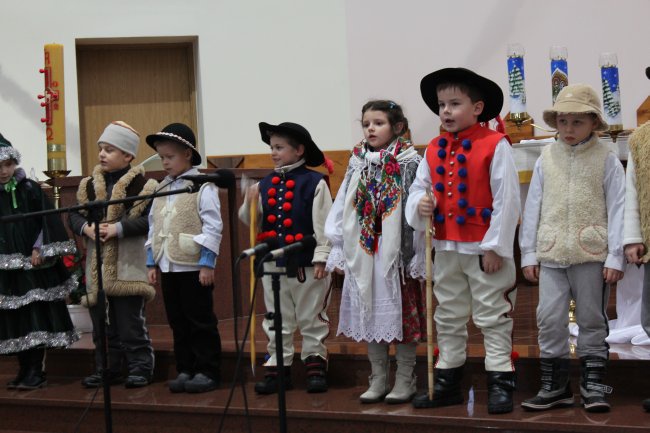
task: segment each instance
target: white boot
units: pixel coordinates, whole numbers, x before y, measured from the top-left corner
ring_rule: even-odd
[[[416,362],[416,344],[398,344],[396,347],[396,352],[397,368],[395,384],[392,390],[385,398],[386,403],[391,404],[406,403],[410,401],[417,392],[416,377],[413,372]]]
[[[376,403],[383,400],[389,390],[389,372],[388,345],[371,342],[368,345],[368,357],[371,363],[371,374],[369,380],[370,385],[367,391],[360,396],[361,403]]]

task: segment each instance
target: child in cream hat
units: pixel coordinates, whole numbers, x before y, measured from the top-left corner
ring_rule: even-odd
[[[552,109],[544,111],[544,121],[559,131],[557,140],[543,149],[535,165],[525,206],[520,235],[523,274],[528,280],[539,283],[539,303],[537,308],[538,340],[540,348],[542,385],[537,395],[522,402],[522,408],[530,410],[542,410],[573,405],[574,399],[569,380],[569,338],[567,306],[572,297],[576,302],[576,315],[580,332],[576,352],[581,360],[580,394],[584,408],[589,412],[607,412],[610,408],[604,396],[613,389],[603,384],[609,347],[605,340],[608,334],[608,320],[606,311],[610,285],[622,278],[624,266],[623,243],[623,209],[625,189],[625,174],[621,163],[608,146],[599,140],[597,131],[606,130],[607,125],[603,118],[600,101],[595,91],[587,85],[577,84],[562,88]]]

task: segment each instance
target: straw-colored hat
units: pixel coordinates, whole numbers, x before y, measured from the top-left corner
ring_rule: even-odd
[[[556,121],[558,113],[569,114],[567,113],[575,114],[592,113],[596,115],[598,124],[596,130],[603,131],[609,128],[603,117],[600,100],[595,90],[590,86],[583,84],[569,85],[563,88],[558,95],[552,109],[543,111],[543,120],[550,126],[557,129],[557,123]]]

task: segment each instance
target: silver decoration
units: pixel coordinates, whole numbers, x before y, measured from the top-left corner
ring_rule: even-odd
[[[63,256],[73,254],[75,254],[77,250],[75,242],[72,240],[67,240],[69,241],[54,242],[47,244],[41,246],[40,251],[42,256],[45,257]]]
[[[26,336],[7,340],[0,341],[0,355],[21,352],[32,348],[41,346],[52,347],[66,347],[80,339],[80,333],[75,330],[60,332],[35,331]]]
[[[7,296],[0,294],[0,310],[10,310],[17,309],[36,301],[53,301],[62,300],[73,290],[78,286],[78,277],[74,275],[60,285],[44,289],[39,288],[30,290],[23,296]]]
[[[31,256],[23,255],[19,253],[14,253],[10,254],[0,254],[0,270],[17,270],[21,269],[28,270],[32,270],[34,267],[31,262]],[[71,240],[67,241],[55,242],[43,245],[40,249],[42,257],[47,258],[72,254],[75,254],[77,250],[75,242]]]
[[[11,146],[0,146],[0,161],[4,161],[9,159],[13,159],[16,160],[17,164],[20,164],[21,156],[20,152],[18,150]]]

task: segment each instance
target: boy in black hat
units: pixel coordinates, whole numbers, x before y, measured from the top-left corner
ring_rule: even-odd
[[[149,234],[146,244],[150,283],[155,284],[157,280],[157,267],[162,272],[160,281],[168,322],[173,331],[177,378],[167,383],[171,392],[201,393],[217,389],[220,383],[221,342],[213,307],[213,296],[214,270],[221,240],[223,227],[217,186],[209,182],[203,184],[197,193],[171,195],[154,199],[149,218]],[[192,167],[201,164],[201,155],[197,152],[195,135],[187,125],[176,123],[167,126],[160,132],[147,136],[146,141],[159,154],[164,169],[168,174],[163,181],[161,191],[170,191],[187,188],[192,182],[181,178],[185,175],[199,175],[199,171]]]
[[[426,394],[413,400],[414,407],[435,407],[463,403],[463,396],[460,386],[466,355],[467,332],[466,325],[470,316],[483,333],[486,353],[485,366],[488,377],[488,413],[508,413],[513,410],[512,393],[515,387],[514,366],[512,360],[512,312],[516,294],[513,249],[514,234],[520,214],[519,181],[508,138],[505,134],[489,129],[487,123],[494,118],[502,125],[498,116],[503,104],[503,94],[496,83],[464,68],[446,68],[427,75],[421,80],[421,91],[424,101],[434,113],[440,116],[445,133],[430,142],[411,188],[406,210],[407,221],[417,230],[424,229],[427,218],[433,218],[435,233],[433,245],[435,249],[434,292],[439,304],[435,313],[439,353],[435,367],[434,397],[431,401]]]
[[[124,385],[129,388],[144,387],[152,381],[154,362],[154,353],[148,333],[144,313],[145,302],[154,298],[155,290],[147,281],[146,267],[142,249],[148,228],[147,215],[152,201],[145,200],[124,205],[112,205],[107,208],[106,215],[99,226],[103,256],[102,274],[105,293],[107,297],[109,315],[106,328],[108,343],[108,366],[103,366],[100,351],[95,353],[97,371],[82,380],[82,386],[93,389],[102,385],[101,369],[109,368],[111,383],[122,382],[122,363],[125,358],[129,374]],[[107,126],[98,140],[99,154],[99,164],[94,168],[92,176],[82,179],[77,192],[78,203],[82,204],[97,200],[121,199],[126,197],[151,194],[157,186],[157,181],[144,178],[145,169],[141,166],[132,167],[131,163],[137,154],[140,136],[132,127],[122,121],[116,121]],[[96,346],[100,344],[98,332],[100,312],[97,305],[97,279],[98,269],[95,251],[95,228],[87,221],[87,211],[70,212],[70,225],[73,232],[84,237],[87,247],[86,274],[91,282],[87,287],[89,292],[82,299],[82,303],[88,306],[93,323],[93,340]]]
[[[277,357],[272,320],[264,319],[263,327],[269,339],[267,348],[270,356],[266,363],[266,373],[263,381],[256,383],[255,390],[260,394],[269,394],[277,392],[278,386],[277,374],[285,374],[287,388],[291,389],[290,370],[294,355],[293,334],[298,327],[303,337],[301,358],[307,368],[307,391],[313,393],[326,391],[327,352],[324,341],[329,333],[329,322],[325,311],[328,303],[328,280],[325,266],[331,246],[324,235],[324,225],[332,203],[331,194],[322,174],[309,170],[305,166],[327,165],[331,174],[331,161],[327,160],[312,139],[308,131],[300,125],[288,122],[272,125],[262,122],[259,126],[262,140],[270,146],[275,170],[247,191],[247,197],[239,212],[240,219],[250,226],[250,205],[256,206],[261,214],[261,232],[257,239],[262,242],[270,238],[276,238],[281,247],[300,240],[309,235],[314,235],[318,244],[313,251],[304,251],[299,260],[299,274],[297,279],[289,279],[285,276],[281,276],[281,312],[283,320],[283,343],[282,354],[285,368],[283,372],[277,371]],[[275,310],[270,275],[263,278],[265,303],[268,311]],[[266,263],[266,270],[277,270],[286,266],[283,258],[273,263]]]

